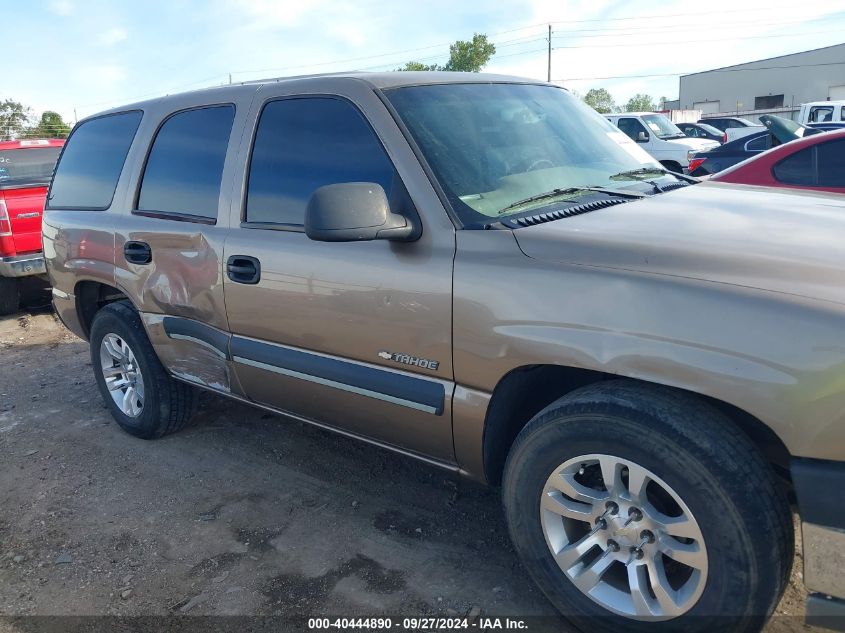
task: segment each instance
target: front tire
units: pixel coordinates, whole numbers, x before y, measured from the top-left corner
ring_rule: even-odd
[[[8,315],[17,311],[20,306],[20,283],[18,278],[10,277],[0,277],[0,316]]]
[[[771,469],[750,441],[722,413],[687,393],[626,380],[612,380],[578,389],[544,409],[521,431],[509,453],[504,472],[503,500],[511,537],[526,568],[560,613],[585,630],[683,631],[756,631],[773,611],[787,583],[794,547],[790,509]]]
[[[117,302],[108,305],[97,312],[91,328],[90,343],[91,359],[97,383],[105,403],[119,426],[129,434],[144,439],[154,439],[177,431],[187,425],[195,412],[197,403],[197,391],[188,385],[175,380],[166,372],[147,337],[138,313],[127,303]]]

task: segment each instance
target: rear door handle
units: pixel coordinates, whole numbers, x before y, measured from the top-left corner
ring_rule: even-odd
[[[149,264],[152,260],[152,253],[150,245],[144,242],[138,241],[127,241],[124,246],[124,256],[127,262],[140,265]]]
[[[235,282],[245,284],[257,284],[260,280],[260,264],[259,260],[253,257],[240,255],[233,255],[228,258],[227,263],[227,274],[230,279]]]

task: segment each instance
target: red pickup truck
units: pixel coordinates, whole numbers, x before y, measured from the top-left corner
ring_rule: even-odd
[[[64,141],[59,139],[44,140],[21,140],[0,142],[0,315],[12,313],[18,309],[20,298],[20,277],[45,274],[41,237],[41,222],[48,187],[53,171]]]

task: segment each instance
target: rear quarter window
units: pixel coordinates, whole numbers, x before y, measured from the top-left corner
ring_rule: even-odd
[[[130,111],[91,119],[80,124],[72,133],[67,142],[58,164],[48,197],[47,208],[59,208],[100,210],[108,208],[112,202],[117,184],[127,155],[142,117],[141,111]]]

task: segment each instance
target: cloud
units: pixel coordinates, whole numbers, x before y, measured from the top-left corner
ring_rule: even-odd
[[[125,29],[118,27],[114,27],[104,32],[99,36],[98,41],[105,46],[111,46],[127,39],[128,35]]]
[[[52,0],[49,5],[49,10],[58,15],[65,16],[71,15],[74,11],[74,4],[69,0]]]

